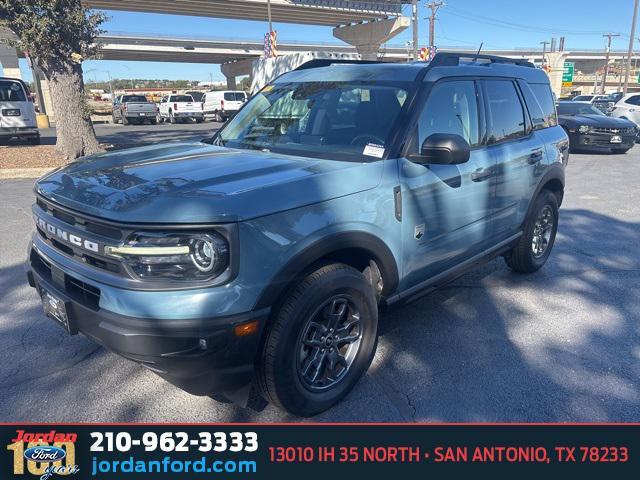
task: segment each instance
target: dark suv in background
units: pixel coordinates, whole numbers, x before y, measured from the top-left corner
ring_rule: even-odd
[[[72,334],[78,331],[195,395],[221,394],[244,405],[252,390],[293,414],[308,416],[323,411],[342,399],[368,369],[376,349],[379,309],[413,299],[444,284],[485,261],[501,255],[513,271],[531,273],[545,265],[553,247],[564,189],[564,168],[570,144],[558,122],[547,75],[529,63],[484,55],[468,56],[440,53],[429,63],[395,64],[314,61],[280,77],[255,95],[208,143],[161,144],[91,156],[48,174],[36,183],[34,213],[37,228],[29,251],[28,278],[42,298],[46,312]]]

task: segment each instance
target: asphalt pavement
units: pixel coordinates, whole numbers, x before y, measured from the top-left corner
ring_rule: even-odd
[[[319,421],[445,421],[455,422],[640,421],[640,188],[640,145],[625,155],[572,155],[567,172],[567,187],[556,245],[547,265],[533,276],[512,274],[500,258],[458,279],[453,284],[416,302],[383,314],[380,323],[380,340],[373,366],[343,403],[313,419]],[[270,405],[259,412],[187,394],[134,363],[103,349],[81,335],[71,337],[43,315],[37,293],[27,285],[22,266],[33,223],[30,212],[32,180],[0,180],[0,317],[0,421],[31,422],[166,422],[299,421]],[[185,125],[126,128],[135,140],[136,128],[155,130],[153,141],[173,135]],[[103,142],[122,127],[96,127]]]

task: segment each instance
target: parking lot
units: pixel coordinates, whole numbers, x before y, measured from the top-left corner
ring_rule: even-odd
[[[555,249],[545,268],[530,277],[512,274],[500,258],[464,276],[446,288],[382,316],[378,351],[369,372],[343,403],[314,419],[318,421],[507,421],[636,421],[640,416],[640,270],[640,145],[625,155],[572,155],[567,172],[567,187]],[[299,421],[270,406],[259,412],[190,395],[174,387],[138,365],[109,352],[81,336],[70,337],[52,321],[43,316],[37,293],[26,285],[22,264],[31,232],[32,180],[0,180],[0,246],[0,421],[184,422]],[[194,125],[127,127],[132,143],[166,140],[186,128],[193,132]],[[122,127],[96,127],[101,141],[105,142]],[[214,127],[209,123],[196,127],[207,131]]]

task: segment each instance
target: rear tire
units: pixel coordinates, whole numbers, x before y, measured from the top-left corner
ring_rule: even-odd
[[[290,291],[275,315],[267,333],[257,377],[257,384],[264,398],[292,414],[307,417],[317,414],[330,408],[346,396],[367,370],[373,358],[377,343],[378,310],[373,290],[362,273],[347,265],[336,263],[324,266],[309,274]]]
[[[553,247],[558,225],[558,201],[556,197],[551,191],[543,189],[536,199],[524,226],[523,233],[515,247],[504,256],[505,261],[512,270],[519,273],[533,273],[542,267],[546,262]]]
[[[171,111],[169,113],[169,121],[171,124],[175,124],[176,123],[176,119]]]
[[[223,117],[222,116],[219,112],[216,112],[214,116],[214,120],[219,123],[223,123],[224,121]]]

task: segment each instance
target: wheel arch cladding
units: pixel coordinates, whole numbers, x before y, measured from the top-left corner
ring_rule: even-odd
[[[312,267],[320,264],[324,260],[348,264],[361,271],[368,266],[369,259],[375,261],[379,268],[383,279],[384,285],[383,295],[387,296],[394,292],[397,287],[399,279],[398,267],[395,258],[386,243],[379,238],[369,233],[363,232],[344,232],[326,237],[314,243],[289,260],[264,289],[258,299],[255,309],[271,306],[278,302],[294,283]]]

